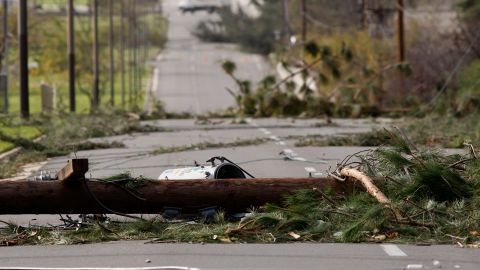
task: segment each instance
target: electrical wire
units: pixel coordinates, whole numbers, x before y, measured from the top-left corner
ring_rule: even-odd
[[[129,218],[134,219],[140,220],[144,220],[143,218],[131,215],[114,210],[108,207],[100,201],[98,197],[92,192],[88,185],[88,181],[87,179],[83,179],[82,181],[83,185],[84,183],[85,189],[88,193],[97,203],[97,204],[105,210],[113,214]]]

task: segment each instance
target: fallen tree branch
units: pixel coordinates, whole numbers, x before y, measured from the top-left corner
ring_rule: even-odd
[[[369,194],[386,207],[392,210],[397,221],[404,219],[398,210],[393,207],[390,201],[378,187],[373,184],[373,180],[368,176],[362,172],[358,170],[346,167],[340,171],[341,176],[353,178],[361,183]]]

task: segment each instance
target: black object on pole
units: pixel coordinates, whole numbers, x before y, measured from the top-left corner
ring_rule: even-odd
[[[405,60],[405,40],[404,19],[404,1],[402,0],[397,0],[397,17],[398,15],[397,21],[398,27],[397,25],[398,35],[398,58],[399,62],[404,62]]]
[[[99,50],[98,45],[99,47],[98,40],[98,0],[93,0],[93,19],[92,17],[93,23],[93,82],[92,105],[92,109],[97,109],[100,101],[99,90]]]
[[[75,55],[75,50],[74,27],[74,9],[73,0],[68,0],[67,6],[68,24],[68,30],[67,45],[68,49],[69,71],[69,98],[70,112],[75,112],[76,108],[75,91],[75,66],[76,62]]]
[[[113,0],[109,0],[108,4],[109,10],[109,49],[110,81],[110,103],[113,107],[115,103],[114,98],[114,92],[115,82],[114,84],[115,79],[114,76],[115,76],[114,55],[114,42],[113,21]]]
[[[23,118],[29,118],[29,93],[28,60],[28,19],[27,21],[28,13],[27,0],[18,0],[18,29],[19,49],[20,79],[20,116]]]

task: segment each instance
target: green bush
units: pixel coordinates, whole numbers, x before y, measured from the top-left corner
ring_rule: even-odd
[[[457,111],[461,113],[466,113],[474,111],[480,109],[480,59],[473,62],[462,71],[459,76],[459,91],[456,99]]]

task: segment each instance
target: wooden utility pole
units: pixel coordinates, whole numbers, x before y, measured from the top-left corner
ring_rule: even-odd
[[[115,94],[114,96],[115,77],[114,54],[114,41],[113,20],[113,0],[109,0],[108,4],[109,10],[109,49],[110,81],[110,105],[114,107],[115,101],[114,102]]]
[[[366,5],[365,1],[367,0],[360,0],[361,8],[361,20],[362,28],[366,28],[367,27],[366,10]]]
[[[2,84],[3,90],[3,111],[4,113],[8,113],[9,102],[8,99],[8,88],[9,86],[8,81],[9,73],[8,68],[9,70],[8,59],[8,51],[9,53],[8,42],[8,0],[3,0],[3,55],[3,59],[2,74],[3,82],[2,80],[3,86]]]
[[[397,22],[397,28],[398,34],[397,32],[398,40],[398,61],[400,62],[404,62],[405,60],[405,42],[404,21],[404,1],[402,0],[397,0],[397,17],[398,15]]]
[[[307,25],[307,7],[306,0],[301,0],[301,4],[302,22],[302,40],[303,44],[306,44],[307,38],[307,30],[308,32]]]
[[[20,116],[23,118],[29,118],[29,91],[28,58],[28,11],[27,0],[18,0],[18,29],[19,51],[19,61],[20,69],[19,67],[20,79]]]
[[[100,100],[99,91],[99,51],[98,28],[98,0],[93,0],[93,18],[92,16],[93,24],[93,78],[92,109],[97,109],[99,105]]]
[[[75,50],[74,27],[74,9],[73,0],[68,0],[67,7],[68,25],[67,36],[68,34],[67,41],[68,52],[69,66],[69,98],[70,112],[75,112],[76,108],[75,91],[75,67],[76,63]]]
[[[215,206],[232,213],[243,212],[252,207],[259,207],[269,203],[281,204],[286,196],[299,189],[315,189],[319,191],[326,189],[330,189],[338,194],[344,194],[352,185],[351,181],[342,182],[331,178],[291,178],[259,179],[191,180],[146,181],[134,191],[139,196],[134,196],[119,185],[85,180],[75,172],[75,164],[68,164],[66,169],[58,176],[63,176],[64,181],[3,181],[0,190],[0,214],[62,214],[89,213],[93,214],[110,213],[110,209],[123,213],[160,213],[166,207],[179,207],[185,212],[196,212],[202,208]],[[85,166],[77,166],[80,172],[85,173]],[[109,209],[107,209],[98,203],[99,201]]]
[[[127,39],[128,59],[128,80],[129,84],[128,103],[131,108],[132,106],[133,96],[134,82],[133,77],[134,79],[133,73],[134,75],[133,51],[132,46],[133,48],[133,38],[135,34],[135,30],[133,26],[133,2],[132,0],[128,0],[128,16],[127,14],[128,21],[127,19],[128,25],[128,32],[129,34]]]
[[[125,0],[120,0],[120,57],[121,79],[121,100],[122,108],[126,107],[125,106],[125,24],[124,20],[125,14]]]
[[[133,25],[134,29],[133,38],[133,45],[134,49],[133,53],[134,73],[134,96],[133,103],[135,109],[137,103],[138,97],[138,83],[139,85],[138,77],[139,73],[138,64],[138,52],[139,48],[138,35],[138,11],[137,6],[138,8],[137,1],[135,0],[133,2]]]

